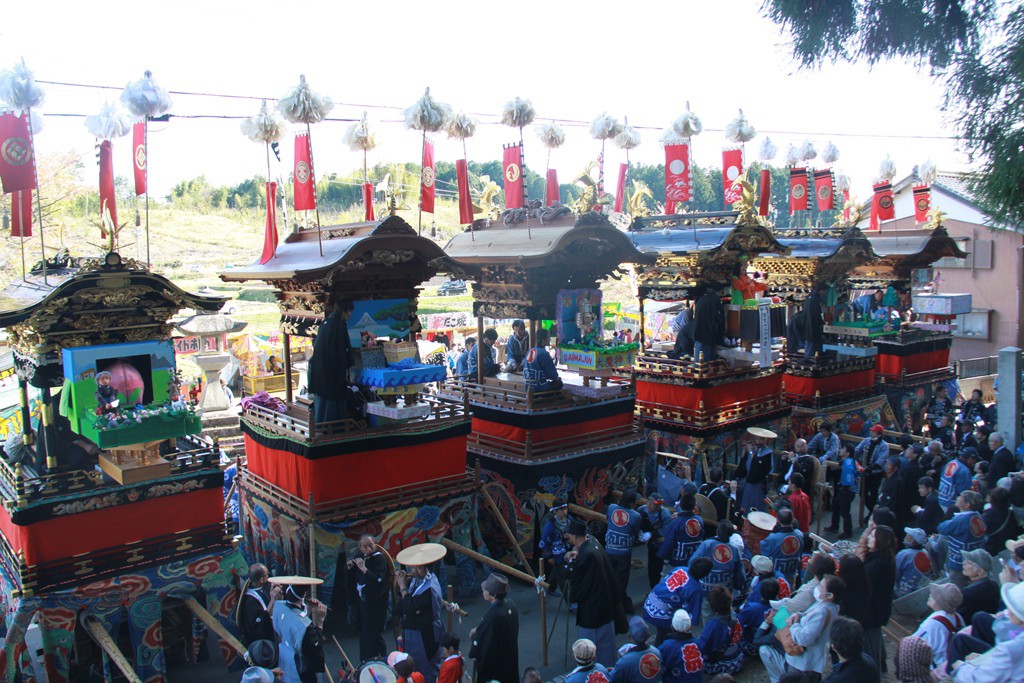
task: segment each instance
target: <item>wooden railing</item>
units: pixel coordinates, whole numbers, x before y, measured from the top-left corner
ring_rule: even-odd
[[[29,471],[19,465],[13,467],[0,458],[0,492],[5,506],[9,509],[23,507],[52,498],[72,496],[79,494],[93,495],[97,490],[123,486],[119,483],[106,481],[99,470],[73,470],[30,477]],[[171,475],[219,469],[219,447],[211,443],[207,437],[190,435],[179,439],[193,449],[173,453]],[[172,454],[166,454],[165,458],[170,458]]]
[[[692,360],[672,359],[663,354],[647,350],[643,355],[638,357],[636,371],[638,378],[643,379],[645,375],[654,376],[661,375],[695,381],[710,380],[718,380],[732,378],[739,380],[769,375],[782,369],[784,365],[783,360],[775,361],[768,367],[754,366],[743,368],[730,368],[725,359],[721,358],[705,362],[697,362]]]
[[[336,421],[321,423],[312,422],[308,413],[297,406],[291,406],[288,412],[282,413],[251,403],[242,414],[242,419],[266,430],[305,441],[312,445],[337,441],[353,436],[365,436],[368,431],[374,433],[390,433],[419,432],[425,424],[451,422],[466,418],[466,412],[461,402],[444,397],[425,395],[419,398],[430,406],[430,413],[425,418],[416,418],[403,422],[374,427],[369,427],[365,421],[350,418]]]
[[[828,356],[820,356],[816,358],[808,358],[799,353],[786,356],[787,366],[787,373],[802,376],[826,376],[873,369],[875,365],[875,356],[865,357],[848,357],[844,359],[833,359]]]
[[[574,456],[588,451],[603,450],[625,446],[644,439],[643,431],[635,421],[627,425],[589,432],[552,440],[534,440],[529,433],[523,441],[511,440],[493,435],[477,432],[471,433],[468,438],[468,449],[473,452],[508,458],[514,460],[534,462]]]
[[[456,378],[447,380],[442,389],[445,395],[454,399],[465,397],[469,404],[487,406],[519,411],[542,412],[558,412],[575,406],[596,404],[618,400],[635,392],[635,388],[629,379],[613,377],[605,379],[606,385],[621,387],[620,393],[603,397],[586,397],[559,390],[539,392],[532,389],[527,390],[523,383],[492,379],[485,380],[484,384]]]
[[[903,368],[898,375],[887,373],[876,372],[876,377],[879,382],[883,384],[892,384],[903,385],[910,384],[939,383],[954,378],[955,374],[952,366],[946,366],[946,367],[914,373],[908,373]]]

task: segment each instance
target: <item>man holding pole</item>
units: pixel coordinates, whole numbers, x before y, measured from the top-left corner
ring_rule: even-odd
[[[358,602],[360,661],[364,662],[375,659],[383,660],[388,653],[383,636],[387,614],[388,601],[391,585],[390,563],[377,546],[370,534],[363,534],[359,540],[359,554],[347,563],[347,569],[355,574],[355,586]]]

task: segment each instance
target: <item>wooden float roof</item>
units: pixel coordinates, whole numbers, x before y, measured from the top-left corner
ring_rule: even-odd
[[[436,273],[441,262],[429,267],[430,262],[446,257],[441,248],[429,239],[421,236],[402,218],[392,215],[380,221],[359,222],[333,226],[324,226],[319,229],[323,251],[321,255],[316,229],[293,232],[278,247],[275,255],[265,264],[254,263],[243,267],[230,269],[220,274],[224,281],[240,281],[259,280],[268,282],[291,281],[299,284],[321,281],[336,281],[340,279],[361,280],[361,270],[371,263],[388,268],[399,263],[415,262],[421,267],[409,274],[416,279],[414,286]],[[423,269],[431,270],[428,276],[422,277]]]
[[[868,238],[878,259],[855,268],[849,278],[861,287],[878,287],[894,281],[908,281],[912,276],[912,271],[916,269],[927,268],[943,257],[964,258],[968,255],[947,232],[942,226],[930,230],[882,234]]]
[[[613,226],[602,214],[589,213],[577,218],[571,217],[546,224],[536,223],[527,228],[525,223],[507,227],[502,224],[495,223],[485,228],[459,234],[451,239],[444,250],[450,260],[468,269],[485,265],[504,263],[515,263],[529,270],[560,264],[575,259],[589,259],[598,254],[614,264],[652,262],[652,258],[639,252],[628,234]]]

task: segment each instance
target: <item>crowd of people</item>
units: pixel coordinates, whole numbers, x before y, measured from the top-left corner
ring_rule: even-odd
[[[884,638],[898,600],[927,595],[927,611],[916,632],[889,646],[895,665],[890,677],[910,683],[947,677],[955,681],[1024,681],[1024,477],[1017,457],[998,432],[966,431],[950,445],[938,438],[924,444],[907,435],[888,442],[878,427],[859,443],[842,438],[825,422],[811,438],[796,440],[792,452],[774,453],[770,431],[752,428],[736,474],[743,482],[726,480],[722,468],[712,467],[699,487],[684,470],[673,496],[653,489],[646,498],[629,489],[606,508],[606,526],[570,516],[566,499],[556,500],[542,526],[538,544],[550,595],[572,606],[577,634],[570,651],[577,666],[565,675],[573,683],[684,683],[740,675],[751,659],[762,661],[771,682],[879,681],[891,666]],[[360,661],[389,661],[403,681],[456,683],[467,672],[458,637],[443,628],[444,610],[458,607],[445,601],[430,567],[439,557],[426,555],[395,571],[370,536],[363,536],[348,569],[355,577]],[[302,584],[273,589],[264,567],[256,565],[238,607],[239,624],[247,644],[273,645],[282,681],[311,681],[322,668],[322,605],[305,599]],[[523,677],[518,654],[519,617],[504,575],[491,573],[480,586],[488,611],[469,635],[469,653],[479,682],[518,683]],[[646,596],[630,595],[630,577],[636,545],[645,546]],[[748,511],[770,502],[770,529],[755,542],[747,535]],[[401,652],[388,652],[383,635],[388,612],[401,619]],[[830,517],[834,543],[810,538],[815,513]],[[860,495],[867,519],[854,543],[852,504]],[[832,510],[815,511],[808,494],[823,490]],[[697,497],[704,497],[714,512],[702,514]],[[616,639],[624,634],[629,642],[618,648]]]

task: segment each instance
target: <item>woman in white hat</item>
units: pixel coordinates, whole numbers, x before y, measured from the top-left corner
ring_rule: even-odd
[[[1003,601],[1006,606],[1005,616],[1010,628],[989,629],[994,639],[990,643],[977,637],[977,629],[972,628],[972,635],[958,634],[953,637],[949,651],[949,663],[954,681],[961,683],[1014,683],[1024,680],[1024,614],[1024,584],[1003,584],[1001,591]]]

